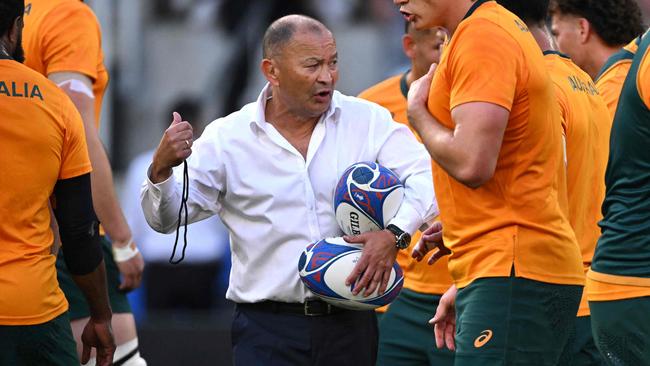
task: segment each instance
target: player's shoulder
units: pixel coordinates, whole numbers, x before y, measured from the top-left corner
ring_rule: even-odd
[[[396,93],[399,94],[401,81],[403,77],[403,74],[399,74],[388,78],[378,83],[373,85],[361,92],[357,97],[368,100],[375,101],[380,99],[384,99],[388,95],[392,96]]]
[[[5,60],[0,63],[0,93],[15,96],[22,96],[29,99],[37,99],[49,103],[53,102],[60,103],[60,100],[66,98],[64,92],[60,90],[56,84],[38,72],[21,63],[10,60]]]
[[[332,100],[332,108],[334,109],[334,113],[340,113],[340,119],[345,121],[350,119],[362,121],[370,121],[376,119],[384,119],[387,115],[390,120],[390,112],[385,108],[375,103],[368,100],[353,96],[346,95],[338,91],[335,91]]]

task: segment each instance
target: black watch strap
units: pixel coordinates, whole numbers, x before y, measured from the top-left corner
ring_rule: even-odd
[[[398,249],[404,249],[408,248],[411,240],[411,235],[401,229],[395,225],[390,224],[385,228],[395,235],[396,240],[396,244],[395,244]]]

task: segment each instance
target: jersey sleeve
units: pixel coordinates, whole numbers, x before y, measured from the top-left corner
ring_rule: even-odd
[[[512,107],[518,82],[518,63],[521,58],[521,49],[514,39],[503,29],[497,25],[487,20],[479,20],[462,30],[450,56],[448,73],[451,87],[450,102],[450,108],[452,109],[462,104],[472,102],[486,102],[498,105],[510,111]]]
[[[66,96],[63,100],[62,115],[64,126],[64,135],[63,148],[61,160],[61,167],[58,179],[67,179],[79,176],[88,173],[92,170],[87,147],[83,123],[80,115],[70,100]]]
[[[77,72],[85,75],[93,80],[97,80],[97,67],[101,44],[101,38],[98,20],[88,6],[78,1],[71,1],[59,6],[44,19],[39,29],[42,39],[41,45],[46,75],[56,72]]]

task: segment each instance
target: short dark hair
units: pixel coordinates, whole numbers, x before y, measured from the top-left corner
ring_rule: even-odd
[[[24,14],[24,0],[0,0],[0,35],[5,35],[10,29],[16,19]]]
[[[266,31],[263,38],[263,58],[269,58],[278,54],[284,45],[290,41],[294,34],[299,29],[309,32],[314,32],[319,33],[328,30],[322,23],[315,19],[304,15],[290,15],[278,19],[271,24]]]
[[[644,32],[644,28],[641,11],[635,0],[552,0],[551,5],[551,12],[555,13],[578,16],[587,19],[593,28],[596,34],[608,45],[614,47],[626,44]]]
[[[536,25],[542,25],[546,22],[549,6],[549,0],[498,0],[497,2],[516,15],[529,26]]]

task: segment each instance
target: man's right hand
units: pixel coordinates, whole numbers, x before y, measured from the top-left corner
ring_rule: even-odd
[[[153,162],[151,168],[150,178],[153,183],[159,183],[169,178],[172,173],[172,168],[179,165],[192,154],[191,147],[193,143],[193,130],[191,125],[186,121],[182,121],[181,115],[174,111],[173,116],[173,120],[170,126],[165,132],[154,155]]]
[[[113,364],[113,358],[116,347],[112,331],[110,318],[107,320],[100,321],[91,317],[85,327],[82,334],[81,338],[83,345],[83,350],[81,359],[81,363],[85,364],[89,361],[91,354],[91,348],[96,348],[96,366],[109,366]]]

